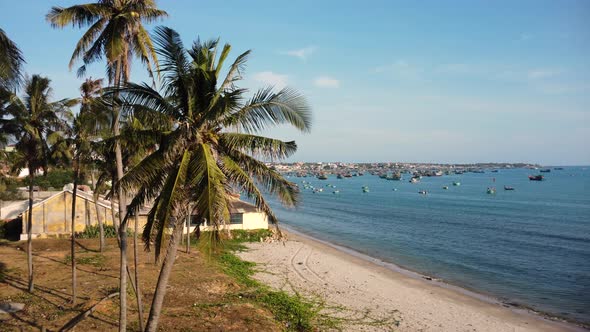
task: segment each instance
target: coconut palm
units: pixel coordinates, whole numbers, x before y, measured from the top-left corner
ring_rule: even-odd
[[[229,194],[233,189],[242,190],[254,201],[257,207],[266,213],[271,221],[276,223],[277,219],[263,196],[263,191],[276,195],[285,205],[294,205],[297,201],[297,191],[295,185],[257,159],[257,157],[276,159],[288,157],[296,151],[296,143],[254,135],[259,130],[282,124],[292,125],[302,131],[310,130],[310,112],[307,104],[301,95],[287,88],[275,93],[271,87],[259,90],[247,101],[245,97],[247,90],[236,87],[250,51],[240,54],[229,68],[225,78],[219,75],[231,49],[230,45],[219,46],[218,41],[195,42],[191,49],[185,50],[178,34],[173,29],[158,27],[154,36],[160,60],[162,90],[158,91],[145,84],[128,84],[120,91],[125,111],[149,110],[172,120],[174,127],[168,131],[143,132],[145,136],[157,137],[160,143],[157,149],[129,171],[118,184],[134,189],[134,197],[129,207],[127,218],[145,204],[153,202],[143,234],[143,240],[147,250],[153,241],[157,261],[165,241],[167,230],[171,231],[145,331],[156,331],[168,281],[183,227],[183,221],[190,214],[196,214],[198,220],[206,219],[217,231],[229,221]],[[189,202],[194,208],[194,212],[188,211]]]
[[[110,125],[110,121],[109,112],[106,111],[106,104],[99,98],[102,87],[102,79],[93,80],[89,77],[80,87],[81,96],[78,100],[80,104],[80,110],[73,122],[73,137],[72,141],[74,149],[74,155],[71,159],[73,163],[74,176],[73,179],[73,188],[71,222],[72,291],[72,304],[75,305],[76,301],[76,272],[75,249],[75,229],[76,203],[78,184],[83,178],[87,167],[91,164],[92,160],[91,142],[98,137],[101,132]],[[104,231],[102,221],[98,212],[98,206],[95,201],[97,209],[97,216],[100,233],[100,251],[104,251]]]
[[[0,107],[4,111],[1,131],[10,135],[16,142],[16,158],[12,171],[18,172],[24,168],[28,168],[29,174],[29,210],[27,224],[28,289],[31,293],[34,289],[34,278],[32,256],[32,225],[33,183],[36,172],[41,169],[45,175],[49,165],[51,149],[51,142],[56,142],[58,137],[67,129],[67,121],[71,120],[72,114],[68,107],[73,105],[73,101],[67,99],[51,102],[51,91],[49,79],[38,75],[34,75],[25,81],[25,93],[24,98],[20,98],[13,93],[5,93],[0,96]]]
[[[165,11],[157,9],[154,0],[100,0],[94,3],[71,6],[67,8],[59,7],[53,7],[46,17],[53,27],[63,28],[68,25],[80,27],[90,26],[78,42],[72,55],[69,65],[71,69],[76,61],[81,59],[83,64],[78,71],[78,75],[83,75],[87,65],[104,57],[106,58],[106,66],[109,82],[118,88],[121,83],[129,81],[131,68],[131,60],[135,55],[146,66],[151,76],[153,63],[157,65],[157,57],[149,35],[142,23],[151,23],[168,15]],[[120,223],[119,230],[121,256],[120,285],[121,292],[120,301],[120,331],[124,331],[126,327],[126,283],[125,274],[127,264],[126,257],[127,246],[126,233],[126,223]],[[123,177],[123,163],[120,143],[116,142],[115,147],[115,156],[118,181]],[[125,214],[126,202],[124,188],[119,186],[118,198],[120,215]],[[114,136],[119,136],[119,109],[113,108],[113,114],[112,132]]]
[[[22,77],[22,66],[25,61],[21,51],[13,41],[9,39],[4,30],[0,29],[0,88],[4,88],[10,90],[14,90],[20,84]]]

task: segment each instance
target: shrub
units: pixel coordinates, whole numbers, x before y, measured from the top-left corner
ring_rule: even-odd
[[[92,239],[99,238],[100,230],[98,225],[90,225],[86,226],[85,230],[81,232],[76,232],[76,237],[82,239]],[[104,232],[105,238],[117,238],[117,230],[115,226],[111,225],[103,225]],[[132,231],[128,229],[127,234],[128,237],[133,235]]]

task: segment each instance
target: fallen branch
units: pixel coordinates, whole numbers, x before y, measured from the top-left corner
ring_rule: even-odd
[[[62,327],[59,331],[64,331],[62,332],[68,331],[75,327],[76,325],[89,316],[96,310],[97,306],[103,302],[104,301],[119,295],[119,292],[117,292],[109,295],[104,298],[95,304],[85,311],[79,314],[72,319]]]

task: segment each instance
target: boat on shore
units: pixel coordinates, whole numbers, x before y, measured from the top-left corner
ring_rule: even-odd
[[[528,180],[535,181],[542,181],[544,180],[544,176],[542,175],[532,175],[528,177],[530,179]]]

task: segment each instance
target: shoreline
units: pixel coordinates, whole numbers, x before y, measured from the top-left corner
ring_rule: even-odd
[[[276,288],[285,289],[310,295],[318,295],[328,302],[357,310],[371,310],[381,317],[392,311],[398,311],[401,316],[400,331],[425,330],[429,331],[452,330],[464,330],[485,331],[587,331],[586,327],[532,309],[503,302],[499,299],[451,284],[367,255],[346,247],[313,237],[282,224],[281,229],[287,236],[287,241],[282,244],[268,244],[264,243],[248,245],[250,250],[238,255],[243,259],[269,268],[274,272],[260,272],[254,277]],[[298,258],[304,251],[308,255],[303,259]],[[355,330],[355,326],[345,330]]]
[[[383,259],[377,258],[344,245],[317,238],[284,224],[280,226],[282,232],[286,234],[288,239],[294,235],[299,240],[303,239],[323,245],[331,248],[342,253],[359,259],[386,269],[396,273],[440,287],[451,290],[493,305],[498,305],[510,309],[519,314],[529,315],[533,317],[570,326],[574,328],[579,328],[579,331],[590,331],[590,326],[584,323],[535,309],[523,304],[513,302],[508,299],[505,301],[495,295],[447,282],[443,279],[433,276],[427,275],[411,269]]]

